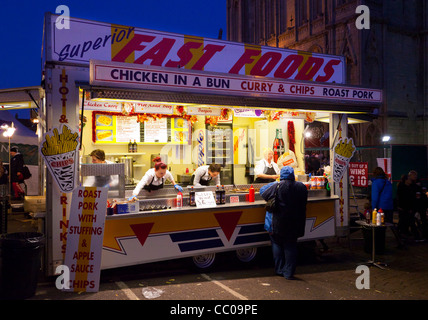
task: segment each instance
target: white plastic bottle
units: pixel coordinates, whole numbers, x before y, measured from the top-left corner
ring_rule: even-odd
[[[381,214],[378,210],[376,217],[376,224],[377,226],[381,226]]]

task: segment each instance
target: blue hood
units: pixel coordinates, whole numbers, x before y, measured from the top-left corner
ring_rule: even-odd
[[[280,174],[280,180],[290,180],[294,181],[295,179],[294,170],[292,167],[288,166],[285,166],[281,169]]]

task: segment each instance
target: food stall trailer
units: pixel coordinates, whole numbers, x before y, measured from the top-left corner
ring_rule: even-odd
[[[296,142],[287,144],[298,178],[306,181],[301,145],[306,122],[314,121],[321,114],[330,120],[331,156],[333,160],[335,142],[347,137],[348,114],[372,112],[382,102],[382,91],[344,85],[346,67],[343,57],[252,45],[176,34],[72,18],[68,29],[55,27],[57,15],[47,13],[45,17],[43,55],[43,66],[46,91],[46,119],[47,131],[65,126],[72,130],[67,135],[79,132],[80,151],[74,166],[73,188],[83,183],[86,176],[98,176],[100,171],[118,176],[119,185],[123,186],[126,158],[131,156],[135,178],[139,180],[151,165],[151,154],[167,155],[167,163],[176,181],[185,180],[200,164],[221,163],[224,170],[221,174],[225,180],[225,203],[209,207],[189,206],[189,189],[185,186],[183,208],[176,208],[176,191],[169,186],[157,191],[140,191],[137,202],[132,205],[127,202],[135,183],[109,191],[109,197],[117,200],[116,212],[109,211],[105,221],[101,268],[105,269],[192,256],[198,267],[210,267],[217,252],[236,250],[239,260],[248,261],[255,257],[257,247],[270,244],[268,234],[264,231],[265,203],[257,192],[254,203],[246,200],[251,184],[257,191],[261,186],[243,178],[263,156],[263,147],[272,146],[274,132],[279,128],[286,132],[287,122],[294,126]],[[309,189],[305,235],[300,241],[319,239],[342,234],[348,225],[348,184],[346,172],[329,194],[323,189]],[[72,192],[59,188],[52,174],[48,174],[46,187],[47,201],[47,274],[53,275],[57,266],[63,264],[67,239]],[[90,165],[85,157],[92,151],[99,148],[105,150],[106,156],[117,164]],[[216,192],[216,185],[194,191]],[[231,131],[217,129],[228,125]]]

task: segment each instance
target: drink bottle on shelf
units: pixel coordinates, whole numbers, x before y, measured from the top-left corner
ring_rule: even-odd
[[[193,188],[193,186],[192,186],[190,191],[189,192],[189,205],[192,206],[196,206],[195,197],[195,192]]]

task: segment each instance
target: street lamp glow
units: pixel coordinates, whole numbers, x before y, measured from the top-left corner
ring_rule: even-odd
[[[309,125],[306,125],[305,129],[303,131],[303,136],[306,138],[310,138],[312,135],[310,131],[309,130]]]
[[[386,135],[382,137],[382,142],[389,142],[391,138],[390,136]]]
[[[7,125],[3,125],[0,127],[3,131],[3,136],[6,137],[12,137],[16,129],[14,126],[10,127]]]
[[[11,127],[8,128],[3,132],[3,136],[6,137],[12,137],[16,129],[17,128]]]

